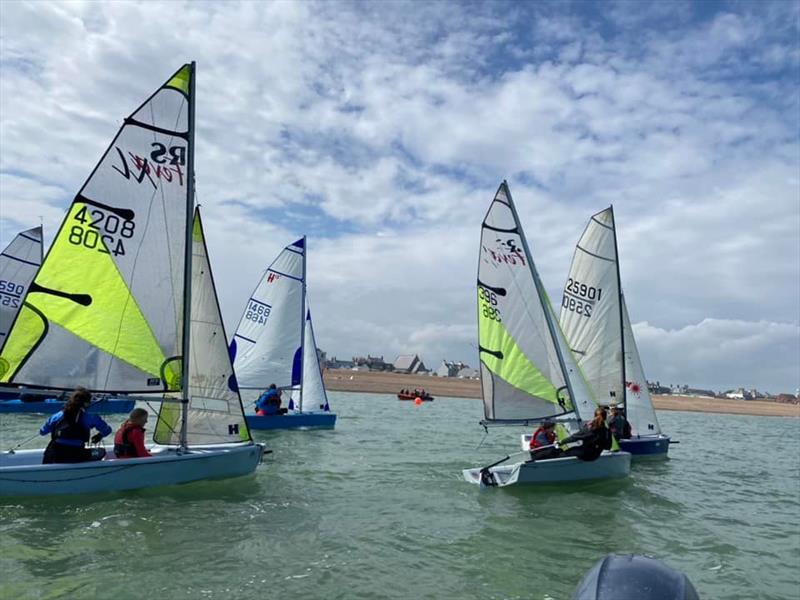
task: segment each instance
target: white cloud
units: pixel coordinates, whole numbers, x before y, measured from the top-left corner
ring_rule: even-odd
[[[283,246],[310,229],[310,292],[319,344],[333,354],[421,352],[428,361],[445,356],[474,362],[474,285],[478,224],[499,181],[508,177],[542,277],[556,298],[576,242],[589,215],[613,202],[619,224],[623,279],[633,318],[672,333],[707,321],[797,324],[800,307],[800,199],[796,71],[800,58],[793,28],[799,9],[781,1],[752,10],[735,5],[698,19],[693,4],[604,5],[602,22],[559,5],[478,6],[449,3],[72,3],[20,2],[4,5],[0,33],[0,209],[3,239],[42,216],[51,236],[64,210],[127,114],[185,59],[198,60],[197,180],[222,305],[230,330],[259,274]],[[772,353],[776,371],[742,366],[751,384],[771,389],[774,376],[790,387],[787,353]],[[717,382],[727,373],[719,363],[699,361],[698,381]],[[660,355],[659,370],[685,368],[681,356]]]

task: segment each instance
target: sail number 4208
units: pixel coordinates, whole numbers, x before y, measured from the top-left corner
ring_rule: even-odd
[[[89,210],[85,205],[74,215],[73,219],[82,225],[72,225],[69,233],[68,240],[71,244],[82,246],[88,249],[95,249],[99,252],[116,256],[125,255],[124,243],[122,238],[132,238],[135,231],[135,221],[122,219],[114,214],[107,214],[100,210]]]

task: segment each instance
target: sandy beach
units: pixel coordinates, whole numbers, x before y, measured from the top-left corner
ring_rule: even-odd
[[[394,395],[402,388],[424,389],[436,397],[481,398],[480,382],[476,380],[460,379],[392,373],[340,370],[326,370],[324,374],[325,384],[328,390],[368,393],[385,393]],[[682,411],[800,418],[800,405],[782,404],[771,402],[676,396],[653,396],[655,409]]]

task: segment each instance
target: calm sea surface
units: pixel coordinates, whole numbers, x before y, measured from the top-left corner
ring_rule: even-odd
[[[658,415],[665,430],[682,443],[671,448],[671,461],[636,463],[628,481],[526,489],[481,490],[461,480],[461,469],[491,462],[517,447],[520,428],[496,428],[486,438],[477,424],[482,412],[478,400],[441,399],[418,407],[385,395],[331,394],[331,405],[339,416],[335,431],[258,433],[254,435],[275,450],[251,477],[138,492],[42,500],[0,501],[0,598],[305,598],[568,599],[583,573],[606,552],[647,553],[687,573],[703,599],[800,599],[800,420],[665,412]],[[43,419],[35,416],[1,416],[0,439],[3,450],[34,432]],[[122,418],[108,418],[115,427]]]

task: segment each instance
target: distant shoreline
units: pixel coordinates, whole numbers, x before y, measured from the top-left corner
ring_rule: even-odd
[[[480,382],[476,380],[436,377],[425,375],[411,375],[338,369],[330,369],[324,371],[324,382],[328,390],[362,393],[385,393],[395,395],[402,389],[424,389],[435,397],[481,398]],[[682,411],[800,418],[800,405],[771,402],[680,396],[652,396],[656,410]]]

